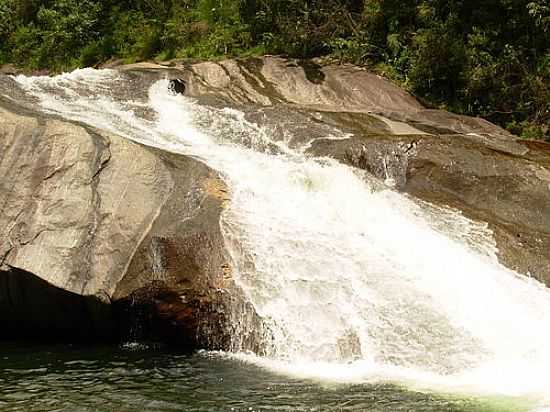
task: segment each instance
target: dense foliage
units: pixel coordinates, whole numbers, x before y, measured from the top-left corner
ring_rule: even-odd
[[[0,63],[10,62],[30,69],[48,68],[56,71],[95,64],[113,57],[133,61],[151,58],[166,59],[177,57],[212,58],[225,55],[238,56],[267,53],[303,57],[325,56],[368,66],[404,85],[427,103],[448,108],[458,112],[485,117],[525,137],[550,139],[550,5],[547,0],[187,0],[42,0],[0,0]]]

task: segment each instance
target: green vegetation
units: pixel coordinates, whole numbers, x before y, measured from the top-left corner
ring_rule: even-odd
[[[162,60],[187,57],[208,59],[224,56],[241,56],[269,53],[304,58],[320,56],[367,66],[403,85],[428,104],[466,114],[482,116],[526,138],[550,139],[550,6],[547,0],[227,0],[102,0],[0,0],[0,63],[12,63],[31,70],[46,68],[55,71],[93,65],[116,57],[129,62],[153,58]]]

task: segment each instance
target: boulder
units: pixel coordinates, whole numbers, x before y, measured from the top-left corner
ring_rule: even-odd
[[[100,339],[144,339],[151,338],[184,343],[188,347],[228,348],[232,316],[255,316],[252,309],[245,303],[231,279],[231,264],[220,229],[220,214],[229,199],[225,185],[216,172],[197,160],[140,145],[120,137],[88,128],[82,125],[2,104],[0,108],[0,205],[0,325],[4,325],[0,338],[31,336],[63,340]],[[241,340],[251,347],[255,344],[250,336]]]

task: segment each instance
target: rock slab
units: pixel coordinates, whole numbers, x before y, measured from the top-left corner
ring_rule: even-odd
[[[0,109],[0,302],[0,324],[10,324],[0,338],[39,335],[47,330],[49,337],[80,338],[144,338],[148,336],[182,342],[191,347],[226,348],[229,344],[228,321],[236,306],[248,310],[231,280],[231,267],[220,229],[220,215],[228,198],[225,185],[216,172],[197,160],[139,145],[120,137],[93,130],[81,125],[3,105]],[[121,336],[138,333],[133,329],[141,329],[141,336]]]

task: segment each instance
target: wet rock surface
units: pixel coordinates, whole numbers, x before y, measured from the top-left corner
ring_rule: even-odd
[[[205,101],[219,99],[242,108],[249,120],[275,130],[274,136],[315,156],[328,156],[368,171],[391,186],[423,201],[453,207],[472,219],[488,222],[497,242],[499,258],[505,265],[521,273],[530,275],[550,286],[550,143],[521,140],[503,129],[482,119],[458,115],[440,110],[426,109],[406,92],[378,76],[356,67],[344,65],[305,65],[301,62],[274,57],[259,59],[234,60],[182,65],[189,87],[189,94]],[[278,125],[283,125],[287,135],[276,132]]]
[[[52,335],[113,338],[158,338],[192,347],[228,349],[233,345],[262,352],[254,333],[262,333],[260,320],[232,281],[231,264],[220,228],[220,215],[230,195],[218,174],[196,159],[145,147],[122,138],[19,107],[13,100],[0,98],[0,324],[5,326],[0,338],[47,333]],[[146,98],[148,87],[159,78],[183,79],[186,95],[214,108],[232,107],[243,111],[245,119],[269,131],[272,138],[312,156],[325,156],[365,170],[392,187],[422,201],[455,208],[471,219],[488,222],[494,234],[502,264],[550,284],[550,144],[521,140],[487,121],[424,108],[412,96],[384,79],[355,66],[325,66],[273,57],[259,59],[229,60],[218,62],[175,62],[169,66],[145,63],[115,67],[126,80],[112,96]],[[20,101],[26,97],[3,77],[10,98]],[[138,115],[149,118],[155,115],[145,109]],[[245,331],[234,329],[242,325],[257,325]]]
[[[491,143],[461,135],[411,136],[376,135],[357,137],[340,141],[328,140],[317,140],[309,150],[312,154],[333,157],[343,162],[370,172],[390,185],[417,198],[439,205],[450,206],[461,211],[470,219],[488,222],[494,233],[501,262],[520,273],[531,275],[546,284],[550,284],[550,191],[548,176],[550,153],[550,144],[537,144],[535,148],[528,142],[523,142],[522,147],[528,150],[523,155],[517,154],[516,142],[512,140],[510,150],[494,147]]]

